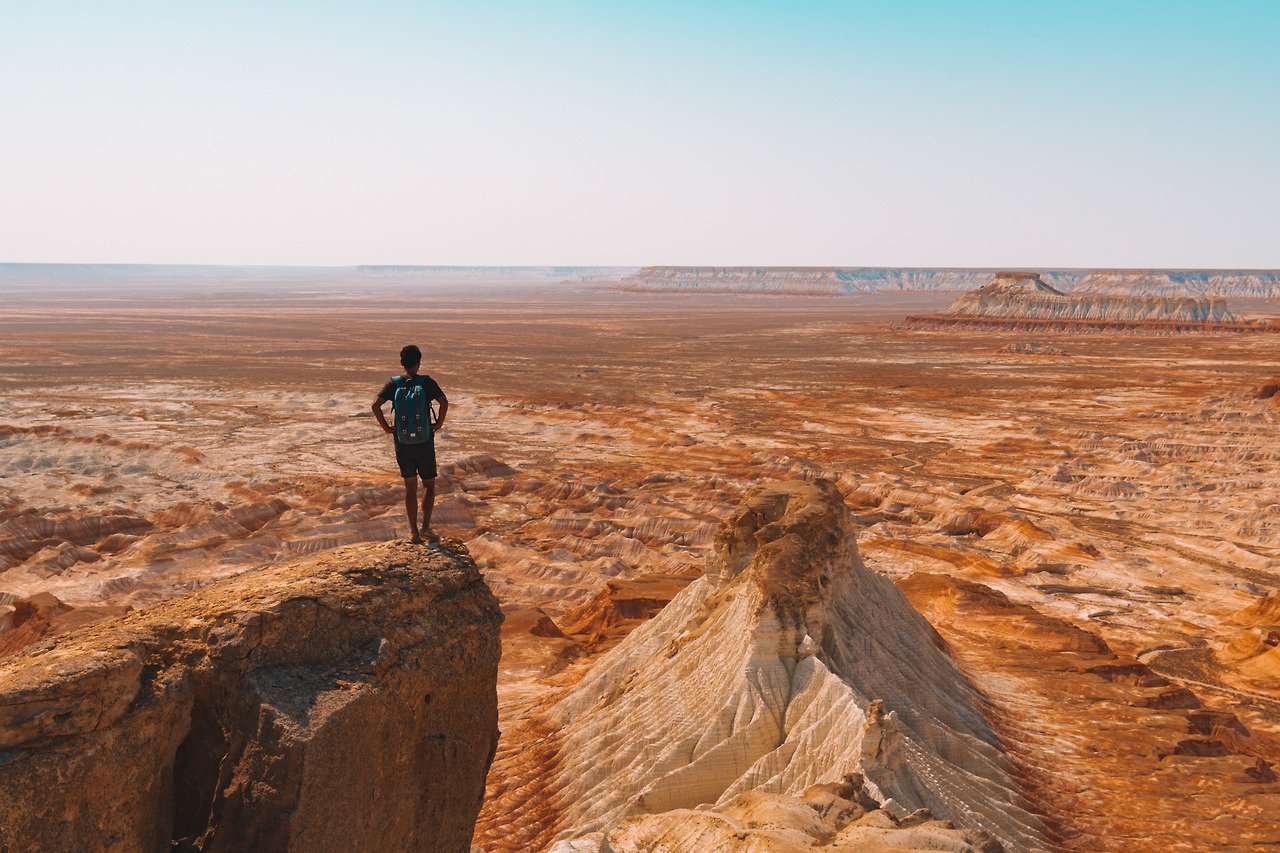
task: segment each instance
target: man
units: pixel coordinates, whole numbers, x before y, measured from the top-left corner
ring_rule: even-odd
[[[440,386],[428,375],[419,375],[422,353],[416,345],[407,345],[400,352],[400,360],[405,372],[388,380],[371,405],[374,415],[384,431],[393,435],[397,463],[405,485],[405,507],[409,521],[412,543],[422,543],[424,534],[428,541],[439,541],[431,526],[437,473],[433,435],[443,427],[449,403]],[[425,491],[422,503],[422,533],[419,532],[416,495],[418,477],[423,480]],[[388,401],[392,402],[394,426],[388,424],[382,408]],[[432,421],[431,400],[439,403],[438,415]]]

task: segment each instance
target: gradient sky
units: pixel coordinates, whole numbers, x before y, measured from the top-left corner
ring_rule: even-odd
[[[1280,267],[1280,1],[1036,2],[482,2],[79,2],[0,0],[0,261],[298,264],[622,264]]]

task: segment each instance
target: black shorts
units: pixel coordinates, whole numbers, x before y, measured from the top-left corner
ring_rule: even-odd
[[[435,458],[434,441],[430,440],[419,444],[411,444],[407,445],[395,442],[396,459],[402,478],[409,479],[420,477],[425,480],[437,478],[437,471]]]

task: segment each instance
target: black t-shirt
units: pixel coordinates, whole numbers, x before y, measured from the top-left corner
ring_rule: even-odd
[[[436,381],[426,374],[419,374],[406,384],[415,384],[421,386],[428,399],[433,400],[439,400],[445,396],[442,390]],[[385,402],[393,399],[396,388],[396,380],[403,377],[392,377],[383,387],[379,394],[378,400]]]

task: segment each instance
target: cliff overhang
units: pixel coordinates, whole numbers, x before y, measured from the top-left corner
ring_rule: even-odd
[[[298,850],[385,849],[467,850],[497,738],[496,685],[501,611],[461,543],[429,549],[398,543],[345,547],[289,564],[252,570],[134,613],[55,638],[2,662],[0,678],[0,849],[201,850],[261,849]]]

